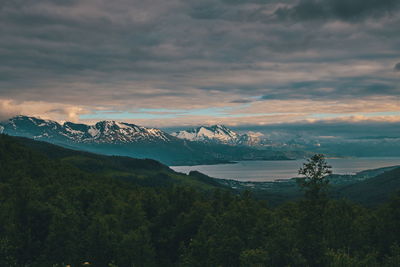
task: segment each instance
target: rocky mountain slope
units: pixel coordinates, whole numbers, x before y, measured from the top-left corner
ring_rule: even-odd
[[[3,123],[0,131],[12,135],[19,135],[41,140],[46,139],[51,139],[63,141],[70,141],[78,143],[99,143],[116,144],[140,142],[169,142],[177,139],[158,129],[141,127],[133,124],[111,121],[100,121],[94,125],[78,124],[70,122],[66,122],[62,124],[49,120],[45,120],[33,117],[21,116],[16,116]]]
[[[170,134],[181,139],[211,143],[225,144],[230,145],[257,146],[260,146],[268,144],[267,140],[263,136],[261,133],[251,132],[240,134],[222,125],[215,125],[211,126],[201,126],[196,128],[175,132]]]
[[[88,151],[102,154],[127,156],[139,158],[148,158],[157,160],[170,165],[184,165],[211,164],[242,160],[265,160],[288,159],[293,155],[287,153],[269,150],[261,150],[245,146],[235,146],[233,140],[238,144],[245,138],[221,126],[214,128],[214,137],[219,138],[225,142],[209,142],[193,138],[194,140],[182,139],[155,128],[148,128],[128,123],[112,121],[101,121],[93,125],[79,124],[68,122],[61,124],[54,121],[24,116],[17,116],[0,124],[0,133],[16,136],[21,136],[61,145],[65,147]],[[202,130],[203,134],[211,134],[211,130]]]

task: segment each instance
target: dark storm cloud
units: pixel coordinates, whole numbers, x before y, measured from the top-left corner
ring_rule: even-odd
[[[392,96],[398,96],[400,90],[397,84],[397,80],[383,81],[376,81],[363,77],[354,77],[350,78],[339,78],[335,80],[304,81],[287,84],[286,86],[273,88],[271,91],[260,98],[264,100],[279,99],[307,99],[311,98],[318,99],[344,99],[353,98],[354,94],[360,97],[377,96],[381,95]]]
[[[247,4],[251,3],[256,4],[267,4],[272,2],[276,2],[278,1],[270,0],[219,0],[222,2],[227,4],[231,4],[235,5],[240,4]]]
[[[22,101],[30,100],[88,106],[99,105],[111,105],[119,110],[134,105],[140,106],[146,101],[146,107],[168,105],[180,108],[196,104],[200,107],[258,103],[258,97],[265,99],[356,99],[368,96],[399,96],[398,75],[392,71],[400,40],[398,9],[397,1],[338,1],[328,0],[324,6],[321,1],[269,0],[208,0],[202,1],[186,0],[151,0],[147,1],[125,0],[110,1],[106,0],[9,0],[0,2],[0,98]],[[317,19],[321,13],[327,18],[353,22],[336,23],[333,19],[323,23],[312,23],[312,33],[309,25],[279,20],[276,16],[300,19]],[[379,18],[370,25],[361,19],[368,17]]]
[[[280,138],[287,141],[295,137],[304,136],[308,136],[309,138],[318,139],[318,137],[327,137],[336,138],[337,140],[352,139],[357,139],[361,140],[366,139],[399,139],[400,123],[382,122],[360,122],[356,123],[352,122],[334,121],[319,121],[312,123],[307,123],[303,122],[295,123],[287,123],[264,125],[251,125],[233,126],[229,128],[239,132],[244,132],[251,131],[264,133],[268,139],[272,134],[276,134],[275,138]],[[167,127],[163,129],[169,132],[174,132],[200,126],[198,125],[191,125],[193,126],[177,127]]]
[[[328,121],[330,122],[322,121],[318,121],[313,123],[301,123],[279,124],[275,124],[263,126],[257,125],[252,126],[250,125],[235,127],[233,128],[240,131],[257,131],[266,133],[279,132],[289,133],[295,135],[300,133],[309,134],[313,136],[333,136],[341,138],[365,138],[369,137],[374,138],[399,138],[400,124],[399,122],[394,123],[386,122],[360,122],[356,123],[352,122]]]
[[[254,102],[254,100],[248,99],[237,99],[230,102],[232,103],[241,104],[245,104]]]
[[[7,79],[1,79],[0,93],[6,94],[13,87],[30,90],[37,85],[42,91],[55,90],[55,88],[47,88],[49,83],[64,83],[77,82],[92,76],[99,83],[109,79],[109,77],[97,77],[103,73],[113,73],[133,70],[142,71],[147,68],[137,66],[135,62],[143,60],[151,60],[156,57],[151,48],[160,43],[159,37],[151,33],[156,21],[141,21],[135,22],[135,18],[130,18],[131,12],[120,12],[116,5],[108,10],[104,10],[107,6],[104,1],[90,1],[93,5],[79,6],[79,1],[8,1],[0,12],[0,32],[2,37],[0,41],[0,59],[2,63],[0,70],[0,76],[7,76]],[[80,87],[75,89],[85,91]],[[157,57],[161,60],[166,57]],[[100,7],[96,7],[96,2]]]
[[[387,15],[395,14],[398,10],[400,1],[396,0],[301,0],[296,4],[289,7],[283,7],[276,10],[275,14],[282,18],[291,18],[297,20],[332,19],[336,19],[348,21],[354,21],[370,17],[381,17]]]

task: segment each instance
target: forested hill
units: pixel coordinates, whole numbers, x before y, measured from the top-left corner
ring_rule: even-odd
[[[42,267],[47,266],[81,266],[86,262],[91,266],[101,267],[210,266],[236,267],[267,266],[398,266],[400,253],[400,195],[378,208],[366,208],[347,201],[337,201],[323,197],[292,202],[272,208],[262,201],[255,200],[247,191],[240,196],[219,189],[210,194],[208,189],[216,189],[207,179],[197,180],[189,176],[178,175],[159,163],[152,161],[138,161],[127,158],[111,158],[61,149],[42,143],[32,143],[6,136],[0,136],[0,266]],[[167,186],[143,186],[137,181],[144,181],[156,173],[162,173],[161,179],[171,181]]]
[[[65,148],[45,142],[32,140],[28,138],[0,135],[0,139],[8,148],[3,148],[2,152],[12,157],[22,157],[30,154],[35,155],[33,158],[41,159],[41,165],[48,161],[64,168],[74,168],[91,175],[118,179],[128,181],[134,184],[142,186],[156,186],[156,187],[173,185],[192,186],[201,190],[209,190],[218,187],[225,187],[215,182],[211,179],[207,180],[201,180],[195,176],[191,176],[175,172],[167,166],[157,161],[150,159],[137,159],[129,157],[117,156],[109,156]],[[23,158],[27,161],[26,166],[33,163],[31,158]],[[19,155],[12,156],[14,152]],[[23,153],[14,151],[24,151]]]
[[[163,254],[163,261],[170,262],[176,258],[180,244],[168,237],[163,231],[172,231],[179,214],[193,206],[195,200],[200,200],[208,195],[199,193],[223,187],[203,180],[199,181],[194,177],[176,173],[167,167],[153,160],[142,160],[123,157],[110,157],[66,149],[49,144],[28,139],[0,135],[0,266],[64,266],[68,263],[78,267],[85,261],[95,262],[95,266],[106,266],[114,260],[122,266],[155,266],[156,252]],[[190,224],[176,231],[184,231],[178,235],[193,231]]]
[[[381,203],[388,200],[391,195],[400,190],[400,168],[395,168],[395,169],[385,172],[377,176],[358,183],[346,186],[341,187],[337,188],[338,196],[347,198],[354,201],[361,203],[365,203],[370,205],[376,203]]]

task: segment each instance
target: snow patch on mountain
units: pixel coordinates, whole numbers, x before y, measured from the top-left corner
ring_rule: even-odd
[[[97,143],[101,144],[110,143],[116,144],[117,143],[154,142],[169,142],[175,138],[164,132],[158,129],[143,127],[128,123],[112,121],[100,121],[94,125],[78,124],[70,122],[66,122],[62,125],[57,122],[48,120],[44,120],[33,117],[22,116],[18,116],[0,124],[1,129],[6,133],[38,139],[45,139],[50,138],[58,140],[80,143]]]
[[[259,132],[249,132],[242,134],[237,133],[223,125],[215,125],[211,126],[201,126],[197,128],[190,129],[177,132],[170,134],[178,138],[193,141],[204,142],[208,142],[233,145],[253,146],[257,146],[264,145],[266,142],[263,134]]]
[[[100,121],[93,125],[89,125],[69,122],[64,122],[62,125],[55,121],[45,120],[39,118],[23,116],[18,116],[0,124],[0,131],[12,135],[23,136],[35,139],[88,144],[118,144],[141,143],[161,143],[177,141],[180,139],[199,142],[221,144],[245,146],[263,146],[267,144],[266,140],[262,133],[251,132],[240,134],[222,125],[204,126],[184,131],[169,134],[161,130],[154,128],[148,128],[129,123],[112,121],[113,120]]]
[[[192,141],[210,142],[214,142],[226,144],[236,144],[240,136],[240,135],[233,131],[222,125],[215,125],[211,126],[203,126],[196,128],[177,132],[170,134],[181,139],[184,139]]]

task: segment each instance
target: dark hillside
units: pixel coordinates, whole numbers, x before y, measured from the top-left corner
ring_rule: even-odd
[[[58,146],[45,142],[37,141],[27,138],[13,137],[2,135],[1,138],[7,143],[13,143],[19,150],[30,151],[28,153],[36,153],[38,158],[43,158],[48,160],[55,161],[66,166],[72,166],[82,171],[107,177],[125,180],[144,186],[162,186],[175,184],[193,186],[199,189],[206,190],[212,189],[216,186],[222,188],[223,186],[212,182],[210,183],[198,180],[197,177],[193,177],[175,172],[167,166],[151,159],[138,159],[120,156],[108,156],[81,151],[69,149]]]
[[[372,204],[381,203],[386,201],[395,193],[400,190],[400,167],[395,169],[391,170],[377,176],[358,183],[343,187],[337,189],[338,195],[349,199],[357,202],[371,205]]]
[[[190,176],[177,174],[157,162],[115,157],[108,157],[62,149],[42,143],[23,143],[27,140],[0,135],[0,266],[34,267],[55,266],[82,266],[85,261],[96,267],[214,266],[233,267],[266,266],[397,266],[400,258],[400,227],[399,196],[395,197],[378,208],[366,208],[347,201],[332,200],[322,195],[317,198],[304,198],[271,208],[265,202],[254,199],[248,190],[239,195],[235,195],[226,190],[208,190],[219,188],[215,180],[196,172]],[[398,174],[397,170],[386,174],[389,178]],[[388,177],[388,186],[393,185]]]

